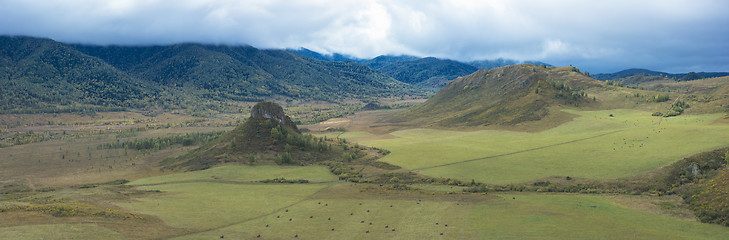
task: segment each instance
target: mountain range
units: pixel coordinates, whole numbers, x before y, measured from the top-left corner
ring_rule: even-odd
[[[190,43],[156,46],[98,46],[60,43],[50,39],[19,36],[0,36],[0,101],[0,113],[20,113],[118,110],[123,107],[152,111],[179,109],[191,112],[208,111],[238,111],[237,101],[255,102],[265,100],[287,100],[341,102],[353,99],[364,101],[381,98],[426,97],[432,95],[452,80],[485,69],[522,63],[514,60],[502,59],[466,62],[428,57],[424,58],[406,55],[396,56],[381,56],[371,59],[359,59],[340,54],[325,55],[307,49],[289,50],[263,50],[248,46],[209,45]],[[671,74],[641,69],[631,69],[611,74],[594,74],[594,79],[619,81],[629,85],[659,80],[685,80],[729,75],[729,73],[701,73]],[[532,62],[537,66],[550,66],[540,62]]]
[[[87,106],[184,109],[195,107],[214,108],[221,102],[231,101],[259,101],[265,99],[292,99],[335,102],[347,99],[366,99],[376,97],[398,97],[408,95],[424,96],[422,92],[405,83],[398,81],[364,65],[352,62],[321,61],[284,50],[262,50],[247,46],[222,46],[195,44],[181,44],[162,46],[96,46],[63,44],[52,40],[28,37],[6,37],[0,37],[0,76],[2,88],[0,111],[47,112],[65,111],[70,106]]]
[[[596,79],[605,81],[609,80],[623,83],[626,85],[636,85],[647,82],[667,80],[668,81],[687,81],[705,78],[711,78],[729,76],[729,72],[705,72],[673,73],[662,72],[645,69],[632,68],[613,73],[609,73],[595,74],[591,76]]]

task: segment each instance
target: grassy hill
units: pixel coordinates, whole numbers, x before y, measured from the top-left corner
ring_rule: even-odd
[[[470,75],[453,80],[437,94],[421,105],[400,113],[386,120],[390,122],[406,122],[418,124],[431,124],[439,126],[476,126],[498,124],[515,124],[527,121],[535,121],[546,117],[550,112],[550,106],[558,105],[581,106],[596,104],[584,92],[585,88],[599,87],[603,84],[582,74],[570,67],[557,68],[551,67],[539,67],[529,64],[524,64],[497,68],[489,70],[480,70]]]

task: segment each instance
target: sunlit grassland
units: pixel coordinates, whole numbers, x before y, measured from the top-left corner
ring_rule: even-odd
[[[573,111],[568,111],[579,116],[572,121],[551,129],[536,133],[490,130],[466,132],[428,129],[415,129],[392,132],[399,138],[363,141],[359,143],[385,149],[393,152],[381,160],[432,176],[455,178],[501,184],[527,181],[550,176],[566,176],[599,179],[626,177],[667,165],[685,156],[729,145],[729,125],[712,123],[722,114],[688,115],[669,118],[654,117],[648,112],[629,110]]]
[[[108,229],[92,224],[43,224],[41,225],[29,225],[0,228],[0,239],[14,239],[18,240],[27,239],[93,239],[107,239],[111,240],[116,239],[125,239],[123,235]]]
[[[324,167],[317,166],[299,167],[261,166],[240,166],[233,165],[213,168],[201,171],[188,172],[141,179],[130,183],[130,185],[159,184],[152,186],[139,186],[143,190],[159,190],[165,193],[145,198],[129,203],[117,204],[128,209],[158,216],[171,226],[195,229],[205,229],[224,226],[229,224],[267,214],[275,210],[295,203],[302,200],[318,191],[331,185],[331,183],[315,184],[260,184],[255,181],[277,178],[296,179],[304,179],[314,182],[328,181],[337,179]],[[252,182],[247,184],[224,182],[225,181]],[[208,219],[202,222],[198,219]],[[209,182],[214,180],[219,182]]]
[[[628,208],[608,200],[604,196],[594,195],[548,194],[517,194],[513,195],[505,194],[503,200],[497,200],[481,202],[469,212],[468,220],[479,233],[478,239],[711,239],[722,238],[728,234],[729,230],[721,226],[681,220],[675,218],[643,212]]]
[[[251,239],[261,235],[261,239],[287,239],[296,236],[300,239],[576,239],[715,239],[729,234],[729,229],[716,225],[704,224],[632,209],[613,202],[608,196],[573,194],[502,194],[432,195],[393,191],[384,195],[378,191],[358,191],[361,186],[341,183],[311,184],[234,184],[203,181],[199,182],[162,184],[182,180],[205,180],[211,172],[221,176],[235,173],[260,172],[252,179],[276,177],[300,178],[302,173],[290,168],[311,171],[312,167],[275,167],[225,166],[212,169],[206,174],[191,172],[169,175],[169,180],[156,177],[137,181],[162,183],[158,185],[139,187],[148,190],[160,190],[164,193],[150,195],[127,202],[117,204],[127,209],[159,217],[171,226],[189,229],[188,234],[174,236],[180,239],[203,239],[214,238]],[[292,175],[279,176],[285,171]]]
[[[158,216],[170,226],[194,229],[206,229],[220,227],[268,214],[273,211],[300,201],[329,185],[324,184],[235,184],[201,182],[197,183],[183,183],[141,187],[143,189],[164,191],[166,194],[143,198],[131,203],[117,203],[121,207],[146,214]]]
[[[318,134],[315,135],[319,137],[336,138],[354,139],[358,138],[369,137],[374,136],[374,134],[362,131],[351,131],[353,132],[348,131],[344,132],[339,131],[337,132],[329,132]]]
[[[302,167],[288,166],[269,166],[265,165],[259,166],[249,166],[231,165],[229,166],[217,167],[199,171],[172,174],[141,179],[128,183],[131,185],[143,185],[176,182],[188,181],[211,180],[249,182],[258,181],[275,178],[279,178],[284,177],[291,180],[297,179],[304,179],[313,182],[319,182],[336,180],[335,176],[331,175],[325,167],[315,166],[306,166]]]
[[[419,202],[415,200],[313,199],[302,202],[288,208],[289,212],[280,211],[258,219],[207,232],[185,236],[179,239],[207,239],[222,235],[235,238],[254,238],[260,234],[262,238],[273,239],[291,238],[297,235],[303,239],[513,239],[714,239],[728,234],[729,230],[720,226],[687,221],[660,215],[651,214],[628,208],[607,200],[604,196],[592,195],[563,195],[516,194],[470,202],[424,200]]]

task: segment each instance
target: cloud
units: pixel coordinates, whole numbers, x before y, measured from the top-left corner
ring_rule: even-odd
[[[261,48],[294,48],[303,47],[327,53],[337,52],[366,58],[384,54],[407,54],[469,60],[499,57],[526,60],[537,60],[558,64],[585,64],[580,68],[606,71],[632,67],[651,67],[657,70],[703,69],[707,71],[729,71],[729,27],[729,5],[719,0],[582,1],[578,0],[537,1],[525,0],[487,0],[483,1],[455,0],[420,1],[410,0],[316,0],[310,1],[262,0],[120,0],[114,1],[92,0],[30,0],[24,1],[0,0],[0,34],[39,36],[72,43],[139,45],[195,42],[221,44],[250,45]]]

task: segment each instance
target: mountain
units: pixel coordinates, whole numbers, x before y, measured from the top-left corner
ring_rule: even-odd
[[[439,88],[446,85],[449,81],[458,77],[467,75],[475,72],[478,68],[459,62],[445,59],[439,59],[431,57],[425,58],[416,58],[408,56],[401,56],[395,57],[381,56],[363,63],[393,78],[405,83],[411,84],[425,88]]]
[[[353,62],[322,61],[283,50],[261,50],[248,46],[230,46],[191,44],[180,44],[160,46],[108,46],[68,45],[44,38],[0,36],[0,86],[4,91],[0,92],[0,112],[56,112],[85,110],[117,110],[121,108],[131,108],[147,110],[178,109],[213,111],[236,111],[236,105],[229,101],[260,101],[264,99],[291,99],[307,101],[315,100],[337,102],[349,99],[364,99],[423,94],[411,86],[398,81],[364,65]]]
[[[281,106],[272,102],[259,102],[252,108],[250,118],[231,131],[208,143],[180,157],[165,160],[162,164],[167,169],[199,170],[206,169],[219,164],[233,162],[245,164],[303,164],[331,160],[339,160],[344,153],[351,153],[341,146],[331,147],[337,143],[308,135],[302,135],[295,124],[284,112]]]
[[[524,122],[539,120],[549,115],[551,106],[581,106],[597,104],[582,91],[585,89],[605,85],[584,75],[575,68],[569,67],[540,67],[530,64],[523,64],[495,68],[490,70],[480,70],[470,75],[458,78],[452,81],[435,95],[422,104],[397,114],[384,121],[387,122],[450,127],[459,126],[478,126],[498,124],[505,125],[512,125]]]
[[[659,81],[687,81],[707,78],[711,78],[729,76],[729,72],[700,72],[678,73],[674,74],[643,69],[638,69],[634,68],[632,69],[628,69],[613,73],[594,74],[592,77],[598,80],[608,81],[606,80],[621,82],[626,85],[638,85],[643,83]]]
[[[248,46],[221,46],[194,44],[179,44],[170,46],[154,47],[125,47],[75,46],[78,50],[103,59],[121,69],[126,69],[131,75],[167,86],[179,87],[184,86],[212,90],[222,98],[236,100],[242,97],[255,98],[271,97],[279,95],[292,98],[334,101],[346,98],[360,98],[370,96],[390,96],[413,93],[412,88],[367,67],[353,62],[338,62],[317,60],[284,50],[261,50]]]
[[[288,51],[298,54],[306,56],[312,58],[325,61],[348,61],[359,62],[363,60],[361,59],[337,53],[335,53],[327,55],[323,54],[304,48],[299,48],[301,49],[289,49]]]
[[[536,61],[520,61],[505,59],[472,61],[470,62],[463,62],[447,59],[440,59],[432,57],[423,58],[409,55],[383,55],[367,60],[359,59],[339,54],[326,55],[303,48],[296,50],[289,50],[289,51],[302,55],[321,60],[330,61],[356,61],[371,67],[399,81],[410,84],[422,89],[438,89],[446,85],[450,80],[473,73],[479,69],[490,69],[492,68],[523,63],[531,63],[535,65],[541,65],[552,66],[548,64]]]
[[[372,59],[363,61],[362,63],[375,69],[377,69],[385,67],[388,65],[393,64],[400,62],[415,60],[420,59],[419,57],[418,57],[407,55],[391,56],[393,55],[382,55]]]
[[[135,78],[98,58],[89,56],[66,45],[49,39],[45,39],[26,37],[0,37],[0,86],[3,90],[0,96],[0,111],[42,109],[46,111],[63,111],[56,106],[79,104],[85,105],[135,107],[142,105],[145,99],[155,94],[160,89],[149,82]]]

